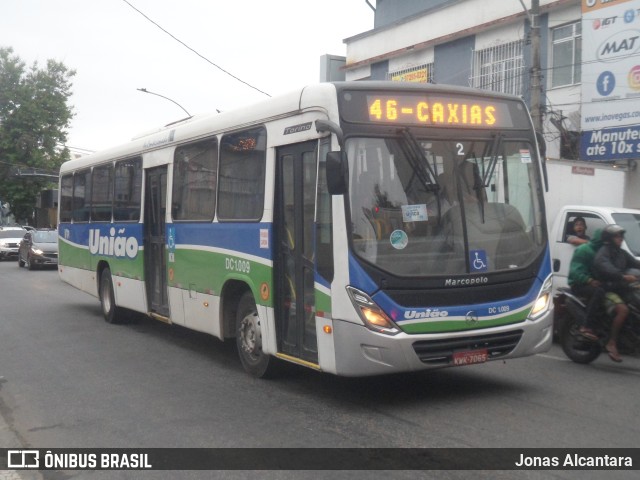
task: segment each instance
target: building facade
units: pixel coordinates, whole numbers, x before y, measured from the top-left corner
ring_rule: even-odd
[[[636,172],[636,160],[640,163],[640,0],[538,0],[537,16],[531,0],[377,0],[374,28],[345,40],[348,51],[344,68],[347,80],[386,80],[427,82],[474,87],[522,96],[531,106],[532,76],[536,49],[540,70],[540,107],[547,157],[551,163],[588,164],[592,170],[615,169],[625,171],[618,187],[624,191],[624,206],[640,207],[640,190]],[[536,36],[539,40],[539,49],[533,48]],[[557,179],[561,182],[574,179]]]

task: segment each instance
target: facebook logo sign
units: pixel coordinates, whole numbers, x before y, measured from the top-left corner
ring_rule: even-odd
[[[602,96],[607,96],[612,93],[615,87],[615,77],[613,73],[609,71],[603,71],[599,76],[597,80],[596,85],[598,93]]]

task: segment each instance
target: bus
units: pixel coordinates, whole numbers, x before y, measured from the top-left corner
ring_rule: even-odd
[[[468,365],[532,355],[549,350],[552,339],[551,267],[544,206],[544,169],[530,115],[523,101],[517,97],[459,87],[369,81],[325,83],[311,86],[234,111],[180,120],[114,149],[66,162],[61,168],[59,190],[59,274],[62,280],[98,298],[106,321],[118,324],[132,310],[166,322],[235,342],[243,368],[254,377],[270,377],[285,361],[341,376],[364,376]]]

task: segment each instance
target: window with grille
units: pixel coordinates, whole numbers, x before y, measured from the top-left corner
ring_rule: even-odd
[[[400,70],[393,72],[388,72],[386,76],[387,80],[408,82],[425,83],[433,83],[433,63],[429,63]]]
[[[582,47],[581,30],[581,22],[577,22],[571,24],[565,25],[552,29],[552,65],[551,86],[556,87],[580,83],[581,79],[581,51]]]
[[[508,43],[474,51],[472,57],[472,75],[470,79],[470,85],[474,87],[508,94],[521,95],[523,88],[524,60],[523,62],[523,40]]]

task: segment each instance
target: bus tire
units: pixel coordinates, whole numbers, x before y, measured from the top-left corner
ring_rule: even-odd
[[[247,291],[242,296],[239,302],[236,317],[235,327],[236,339],[236,345],[241,362],[245,370],[253,376],[259,378],[267,378],[272,376],[275,372],[275,367],[276,359],[269,355],[264,353],[262,349],[262,338],[260,320],[254,298],[251,292]]]
[[[105,268],[102,272],[100,277],[99,292],[99,296],[103,315],[106,321],[113,324],[121,323],[123,314],[121,308],[116,306],[115,301],[115,297],[112,278],[109,268]]]

